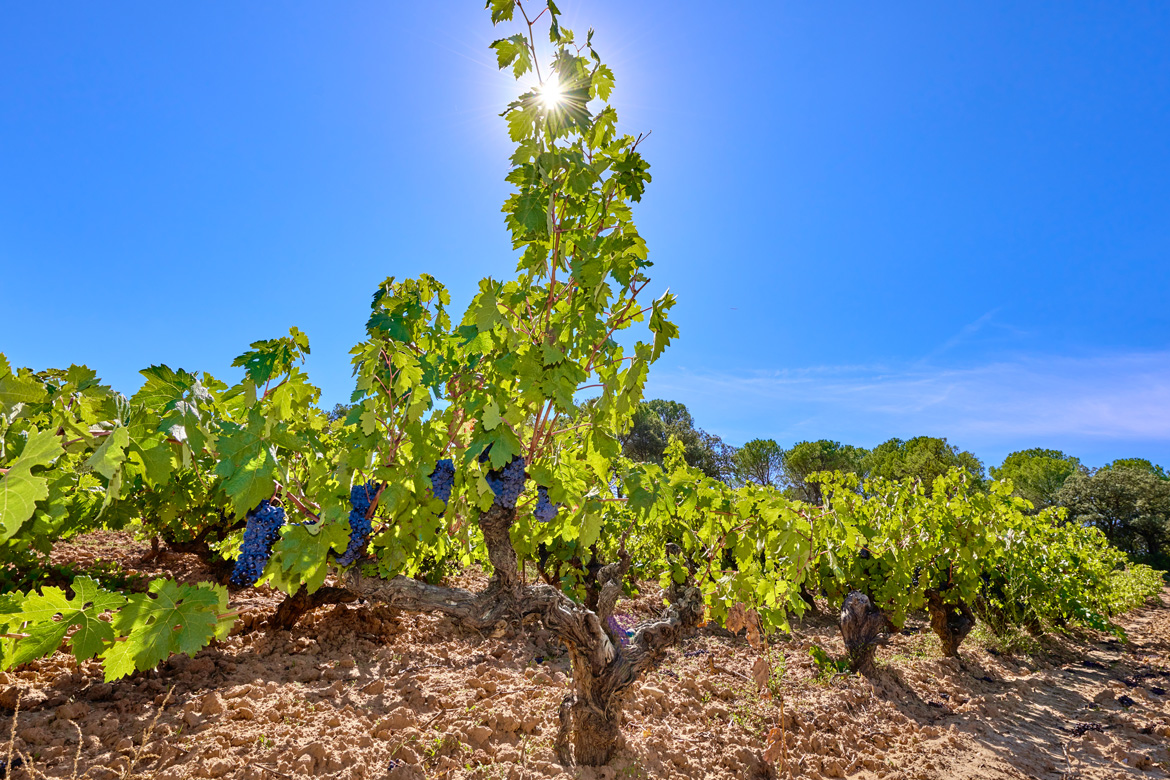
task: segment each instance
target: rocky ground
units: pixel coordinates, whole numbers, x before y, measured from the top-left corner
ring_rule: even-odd
[[[837,654],[844,650],[831,617],[808,618],[770,646],[772,696],[758,693],[750,673],[755,656],[744,639],[707,629],[685,642],[631,695],[623,732],[627,742],[609,767],[565,770],[552,753],[557,709],[566,685],[567,658],[540,633],[493,637],[462,633],[440,618],[393,613],[380,606],[355,604],[319,609],[290,632],[267,633],[256,628],[280,598],[262,588],[232,600],[245,614],[236,635],[192,658],[175,657],[159,670],[105,685],[97,663],[75,664],[63,653],[0,676],[0,734],[10,735],[11,750],[28,756],[35,776],[177,780],[207,776],[267,780],[308,777],[334,778],[568,780],[830,777],[897,779],[1086,778],[1167,777],[1170,769],[1170,591],[1123,619],[1129,642],[1098,635],[1022,637],[1008,645],[979,630],[967,641],[961,660],[941,658],[937,641],[920,619],[881,650],[872,678],[826,674],[808,654],[813,643]],[[203,573],[195,557],[166,554],[143,563],[149,547],[120,534],[102,534],[56,549],[54,556],[86,565],[111,559],[130,571],[197,581]],[[773,764],[762,760],[767,735],[777,728],[785,748]],[[650,592],[618,609],[649,616],[656,597]],[[28,764],[8,776],[29,777]]]

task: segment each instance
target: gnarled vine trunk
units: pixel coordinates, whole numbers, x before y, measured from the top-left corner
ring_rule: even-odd
[[[859,591],[853,591],[848,594],[844,600],[839,620],[840,628],[846,649],[846,658],[851,671],[869,673],[873,668],[873,661],[877,645],[884,642],[884,635],[888,633],[888,621],[883,613],[875,606],[867,595]]]
[[[357,600],[357,595],[344,588],[334,587],[322,587],[310,594],[303,585],[296,593],[285,598],[278,607],[276,611],[267,621],[267,625],[270,630],[291,630],[304,615],[313,609],[330,604],[349,603]]]
[[[357,566],[346,574],[346,586],[352,592],[402,610],[444,613],[465,628],[482,630],[522,621],[532,615],[568,647],[572,669],[572,688],[560,708],[561,728],[556,740],[557,755],[563,764],[600,765],[607,763],[621,744],[621,712],[628,689],[700,620],[703,608],[701,592],[690,584],[673,586],[668,594],[670,605],[660,620],[640,627],[626,645],[607,628],[605,618],[609,617],[621,593],[621,580],[629,565],[627,560],[603,567],[596,576],[601,584],[597,611],[589,610],[547,584],[521,585],[516,555],[508,534],[515,512],[495,506],[479,518],[494,570],[489,585],[482,593],[431,585],[401,576],[389,580],[362,577]]]
[[[941,641],[944,654],[953,657],[957,657],[959,646],[975,625],[976,617],[968,605],[959,598],[956,603],[950,604],[946,603],[941,592],[933,589],[926,591],[928,611],[930,615],[932,629]]]

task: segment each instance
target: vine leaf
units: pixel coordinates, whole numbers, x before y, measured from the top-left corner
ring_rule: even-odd
[[[126,458],[126,449],[130,442],[129,431],[124,427],[118,427],[108,435],[84,464],[84,469],[97,471],[108,480],[113,480],[115,476],[120,470]]]
[[[330,551],[341,552],[347,548],[349,534],[345,525],[336,522],[324,524],[315,534],[304,525],[295,525],[286,530],[274,546],[273,559],[281,562],[273,576],[273,584],[286,592],[295,593],[303,583],[311,594],[322,586],[328,570],[328,555]]]
[[[0,352],[0,408],[5,415],[19,404],[41,402],[47,395],[45,388],[41,383],[29,377],[22,377],[16,374],[12,373],[7,359]]]
[[[40,593],[30,593],[16,621],[33,624],[24,630],[31,636],[20,641],[7,665],[19,665],[54,652],[72,626],[78,627],[70,639],[71,650],[79,662],[95,656],[116,637],[113,626],[99,618],[106,611],[119,609],[126,601],[121,595],[102,590],[97,582],[88,577],[80,576],[73,581],[74,598],[69,599],[64,591],[55,587],[44,587]]]
[[[48,466],[64,452],[59,437],[50,432],[42,432],[33,427],[30,432],[24,449],[0,481],[0,541],[6,541],[16,534],[24,523],[34,514],[36,502],[47,499],[49,495],[47,481],[44,477],[32,475],[32,468]]]
[[[227,591],[220,587],[201,584],[196,586],[176,584],[172,581],[159,579],[151,582],[149,594],[133,594],[114,619],[114,629],[126,636],[103,654],[106,682],[131,674],[137,669],[151,669],[174,653],[195,654],[221,633],[217,613],[226,608]]]
[[[267,423],[257,408],[250,413],[246,426],[233,423],[224,425],[224,433],[217,442],[221,459],[216,468],[216,474],[223,479],[223,488],[231,500],[237,516],[242,517],[262,500],[270,497],[275,488],[276,463],[262,434]]]

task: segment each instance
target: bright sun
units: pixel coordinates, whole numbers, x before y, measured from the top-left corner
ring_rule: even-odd
[[[551,77],[539,87],[540,98],[546,109],[554,109],[559,105],[564,97],[561,85],[555,76],[550,76]]]

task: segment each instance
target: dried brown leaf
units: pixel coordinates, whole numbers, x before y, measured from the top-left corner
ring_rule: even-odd
[[[766,688],[771,675],[771,667],[767,660],[762,656],[757,658],[752,667],[752,677],[756,684],[758,689],[762,690]]]
[[[726,624],[727,630],[734,634],[737,633],[747,625],[747,611],[742,603],[737,603],[729,609]]]
[[[783,734],[781,728],[772,728],[768,734],[766,748],[763,755],[765,762],[774,763],[782,757],[784,751],[783,738]]]

